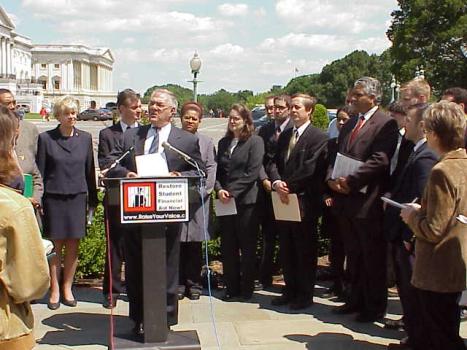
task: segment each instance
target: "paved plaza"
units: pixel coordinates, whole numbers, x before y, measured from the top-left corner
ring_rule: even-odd
[[[278,295],[278,289],[274,292],[255,292],[253,299],[248,303],[232,302],[224,302],[219,299],[222,291],[215,291],[210,303],[209,296],[203,296],[197,301],[191,301],[186,298],[180,302],[179,323],[173,330],[196,330],[203,350],[293,350],[297,349],[322,350],[384,350],[389,343],[397,342],[404,336],[404,332],[384,329],[382,323],[361,324],[354,321],[355,315],[336,315],[331,312],[331,308],[341,304],[318,296],[324,292],[323,286],[317,286],[314,305],[300,312],[291,312],[285,307],[274,307],[270,305],[271,297]],[[75,294],[79,305],[75,308],[62,306],[56,311],[48,310],[45,298],[33,306],[36,323],[35,335],[38,340],[37,350],[68,349],[96,350],[107,349],[110,319],[110,312],[101,306],[102,291],[97,288],[77,288]],[[128,302],[120,299],[114,312],[115,333],[125,332],[133,325],[127,318],[128,310]],[[388,318],[400,318],[400,305],[397,298],[390,298],[388,308]],[[461,335],[467,338],[467,323],[461,325]],[[214,318],[220,347],[218,348],[213,324]]]

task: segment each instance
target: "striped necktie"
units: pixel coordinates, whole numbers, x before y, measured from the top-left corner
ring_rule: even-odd
[[[148,152],[150,154],[155,153],[158,151],[159,145],[159,128],[156,127],[152,127],[154,131],[154,137]]]

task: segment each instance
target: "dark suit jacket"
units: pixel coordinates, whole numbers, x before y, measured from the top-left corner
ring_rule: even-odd
[[[121,142],[123,137],[123,132],[122,127],[120,121],[116,124],[101,130],[99,134],[98,155],[98,160],[99,166],[102,170],[108,167],[111,164],[107,163],[107,162],[111,153],[115,148],[117,144]]]
[[[144,154],[144,146],[147,134],[152,125],[146,125],[131,129],[125,132],[121,143],[117,143],[115,150],[111,152],[109,159],[104,161],[107,165],[111,163],[134,145],[134,151],[126,157],[113,169],[108,174],[109,177],[125,177],[130,172],[137,172],[135,158],[135,156]],[[171,126],[171,130],[167,142],[190,156],[199,164],[200,167],[204,172],[205,168],[201,158],[199,145],[197,136],[173,126]],[[166,150],[165,153],[169,171],[175,171],[179,172],[184,176],[198,176],[196,169],[178,157],[176,153]]]
[[[263,160],[263,168],[260,173],[260,180],[267,179],[267,174],[265,170],[269,168],[271,161],[272,163],[277,152],[277,140],[275,139],[276,127],[274,120],[273,120],[268,123],[260,128],[258,132],[258,136],[262,138],[264,142],[264,148],[265,152]],[[290,118],[288,123],[282,132],[283,132],[293,127],[293,123]]]
[[[245,141],[239,141],[232,154],[229,154],[229,147],[232,139],[228,137],[223,138],[218,142],[217,169],[215,189],[217,191],[222,189],[227,190],[235,199],[237,205],[244,205],[256,203],[258,192],[258,188],[257,181],[262,164],[264,153],[264,145],[262,140],[258,135],[253,135]]]
[[[83,193],[88,193],[88,198],[89,206],[93,207],[97,207],[97,193],[93,152],[92,135],[86,132],[75,128],[73,137],[67,140],[63,137],[58,128],[44,132],[39,135],[36,161],[43,178],[44,184],[44,193],[68,195]]]
[[[398,130],[397,122],[393,119],[378,109],[370,119],[361,128],[352,144],[349,146],[349,139],[353,129],[358,120],[358,116],[352,117],[343,127],[338,138],[338,152],[365,162],[357,172],[347,177],[348,184],[352,192],[348,195],[335,194],[335,207],[338,212],[350,218],[366,218],[377,219],[382,217],[382,202],[380,197],[387,189],[389,182],[389,165],[397,144]],[[366,186],[367,188],[365,195],[359,191]],[[328,179],[332,173],[332,167],[329,168]]]
[[[396,201],[402,203],[410,203],[414,198],[418,198],[419,203],[432,168],[438,160],[437,155],[429,149],[425,142],[410,157],[401,173],[391,194],[391,198]],[[389,241],[400,241],[404,240],[408,241],[412,238],[412,233],[406,224],[401,220],[400,213],[400,209],[388,205],[384,214],[384,230],[386,237]]]
[[[293,129],[289,129],[281,134],[278,141],[277,151],[274,160],[268,170],[271,181],[281,180],[286,182],[291,193],[295,193],[301,198],[302,210],[306,217],[318,216],[321,212],[322,208],[322,198],[324,187],[324,182],[327,166],[327,147],[328,135],[310,124],[304,131],[298,140],[287,161],[286,158],[290,140],[293,134]]]
[[[414,147],[414,144],[403,136],[401,142],[399,149],[399,153],[397,159],[397,164],[395,169],[393,173],[391,174],[389,188],[391,192],[396,183],[397,179],[404,168],[411,153]]]

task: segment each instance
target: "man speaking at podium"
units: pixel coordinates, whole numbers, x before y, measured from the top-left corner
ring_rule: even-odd
[[[111,155],[112,161],[116,159],[134,147],[133,151],[121,160],[119,164],[109,171],[109,177],[138,177],[136,165],[135,156],[156,153],[160,153],[165,161],[171,176],[198,176],[197,170],[178,156],[176,152],[169,150],[164,151],[163,144],[167,143],[189,156],[203,168],[203,163],[201,158],[197,136],[176,127],[171,124],[172,117],[176,114],[178,105],[175,95],[166,89],[157,89],[151,95],[149,106],[149,119],[151,124],[132,129],[125,133],[122,141]],[[127,291],[130,307],[129,316],[135,323],[134,332],[137,336],[144,334],[143,315],[142,255],[141,234],[139,227],[136,227],[124,235],[124,248],[126,263],[126,279]],[[177,223],[171,223],[166,225],[167,301],[167,320],[169,326],[177,324],[178,314],[178,302],[177,298],[180,238],[181,225]]]

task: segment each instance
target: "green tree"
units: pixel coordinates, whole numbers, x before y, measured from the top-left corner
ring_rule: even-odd
[[[191,89],[185,88],[176,84],[167,84],[159,86],[156,85],[152,87],[147,89],[142,98],[142,103],[148,103],[150,96],[154,90],[159,89],[166,89],[170,91],[175,94],[179,103],[179,106],[183,105],[185,102],[193,100],[193,92]]]
[[[398,0],[400,9],[392,12],[392,22],[387,32],[387,36],[393,44],[390,50],[391,56],[394,62],[392,69],[400,81],[407,81],[413,78],[417,66],[423,66],[426,78],[439,94],[446,88],[452,86],[466,86],[467,78],[467,59],[461,51],[462,47],[467,48],[467,2],[463,0]]]
[[[321,104],[316,104],[311,119],[313,125],[318,128],[322,130],[326,131],[329,123],[329,119],[327,114],[327,110],[325,106]]]

